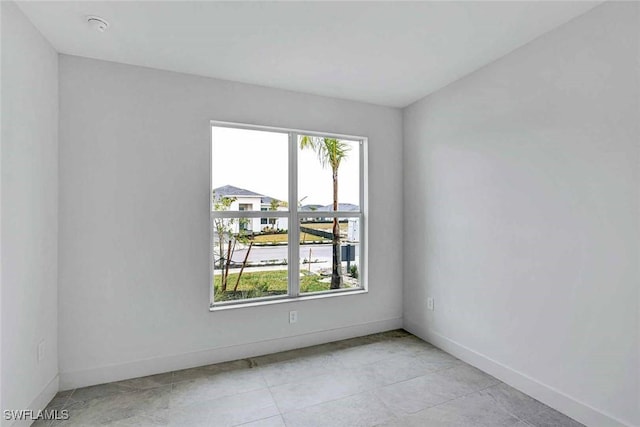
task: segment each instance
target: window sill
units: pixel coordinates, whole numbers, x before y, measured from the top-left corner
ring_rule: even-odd
[[[209,311],[213,312],[218,311],[224,311],[233,309],[237,309],[272,305],[277,304],[297,302],[345,296],[367,294],[368,290],[360,288],[361,289],[349,290],[341,290],[295,297],[285,297],[274,299],[245,302],[239,302],[215,303],[210,306]]]

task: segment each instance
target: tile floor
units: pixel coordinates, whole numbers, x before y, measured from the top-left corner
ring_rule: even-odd
[[[577,422],[402,330],[384,333],[264,356],[60,392],[49,405],[47,409],[68,409],[70,420],[49,422],[37,421],[33,426],[92,426],[97,425],[120,426],[212,426],[293,427],[329,426],[492,426],[581,426]]]

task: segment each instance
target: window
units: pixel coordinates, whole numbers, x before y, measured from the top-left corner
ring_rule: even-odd
[[[352,292],[365,289],[365,188],[364,174],[366,140],[362,138],[212,122],[211,163],[211,305],[219,306],[259,301],[284,300],[317,295]]]
[[[261,225],[265,225],[269,223],[269,219],[267,218],[261,218]],[[263,207],[262,206],[261,211],[266,211],[269,209],[265,207]]]

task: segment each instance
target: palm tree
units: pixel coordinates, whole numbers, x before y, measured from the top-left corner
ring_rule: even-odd
[[[305,136],[301,136],[300,141],[300,149],[310,149],[314,151],[323,167],[331,166],[333,185],[333,211],[338,211],[338,169],[342,160],[346,158],[350,149],[349,144],[334,138]],[[332,233],[333,237],[332,243],[333,247],[332,254],[333,256],[332,269],[331,289],[339,289],[342,283],[342,279],[340,257],[340,231],[338,218],[334,216]]]
[[[271,199],[270,204],[270,210],[273,211],[277,211],[279,207],[281,202],[279,200],[275,199]],[[273,218],[269,220],[269,222],[274,230],[274,231],[278,229],[278,220],[277,218]]]

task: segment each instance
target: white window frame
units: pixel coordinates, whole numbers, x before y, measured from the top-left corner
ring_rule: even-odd
[[[210,309],[212,311],[277,303],[289,302],[338,296],[360,294],[368,292],[368,242],[368,176],[367,165],[368,141],[367,137],[305,130],[264,126],[212,120],[210,124],[209,155],[209,193],[210,214],[209,245],[210,249],[209,266],[210,275],[209,279]],[[288,211],[214,211],[212,196],[213,189],[212,176],[213,161],[212,157],[213,127],[221,127],[288,134]],[[214,218],[288,218],[288,293],[283,295],[231,301],[215,302],[213,289],[214,271],[213,252]],[[299,135],[333,138],[359,142],[359,211],[338,211],[298,212],[298,206],[298,139]],[[310,293],[301,295],[299,278],[300,270],[300,248],[299,237],[301,217],[348,218],[358,218],[360,230],[360,258],[359,273],[360,287],[330,290]]]

